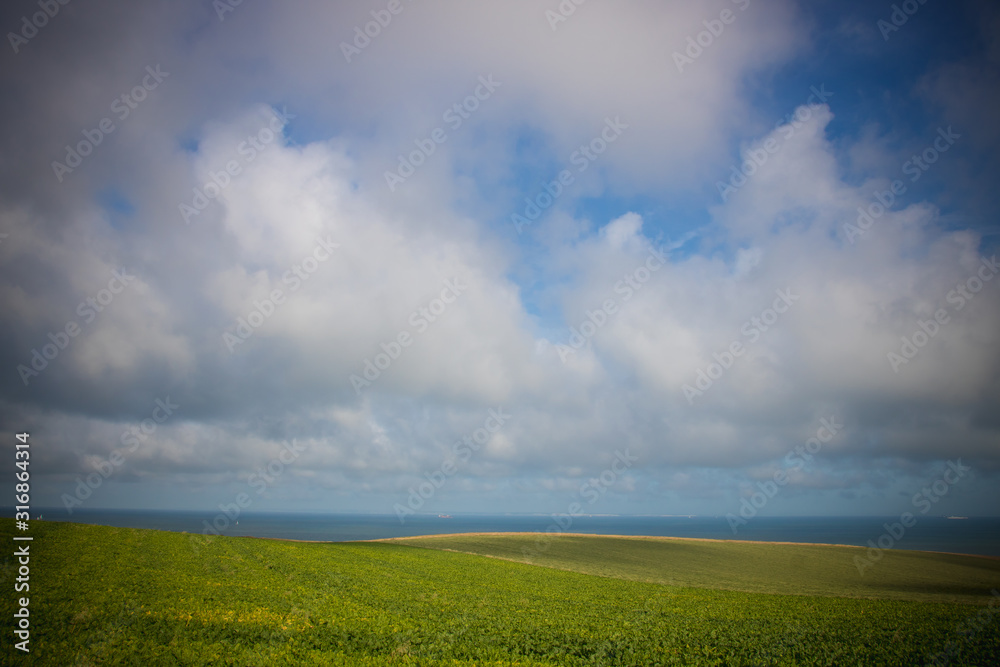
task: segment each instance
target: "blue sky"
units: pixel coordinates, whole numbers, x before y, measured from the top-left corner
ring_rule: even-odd
[[[0,419],[7,433],[31,432],[34,504],[42,507],[215,509],[244,493],[255,511],[563,512],[582,497],[586,513],[728,514],[770,489],[761,513],[775,515],[890,515],[913,509],[915,497],[949,474],[934,514],[995,515],[1000,437],[1000,303],[992,260],[997,248],[999,13],[989,2],[913,3],[711,1],[543,3],[220,3],[156,2],[123,10],[108,2],[66,5],[32,31],[33,3],[13,2],[0,13],[6,31],[0,208],[0,297],[4,306]]]

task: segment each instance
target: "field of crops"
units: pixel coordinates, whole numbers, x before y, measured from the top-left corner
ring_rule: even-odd
[[[996,599],[989,591],[1000,588],[1000,559],[902,550],[885,550],[872,565],[863,565],[861,574],[854,558],[867,558],[866,549],[856,547],[648,537],[620,537],[581,535],[505,534],[466,534],[391,539],[395,543],[485,555],[588,574],[664,584],[749,592],[982,604]]]
[[[15,656],[10,641],[4,640],[4,663],[57,665],[146,664],[272,665],[277,664],[360,665],[919,665],[954,641],[952,664],[1000,665],[1000,615],[991,607],[963,604],[765,594],[676,586],[604,577],[398,543],[312,544],[223,537],[196,548],[190,536],[173,533],[36,521],[32,526],[31,596],[32,654]],[[3,618],[12,619],[15,564],[8,548],[3,557]],[[1,520],[0,535],[9,545],[14,522]],[[981,611],[984,619],[971,634],[960,634]]]

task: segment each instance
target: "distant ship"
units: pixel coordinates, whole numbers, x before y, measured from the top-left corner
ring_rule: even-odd
[[[948,516],[947,519],[968,519],[968,517],[966,516]]]
[[[451,515],[444,514],[440,514],[439,513],[438,518],[452,518]]]

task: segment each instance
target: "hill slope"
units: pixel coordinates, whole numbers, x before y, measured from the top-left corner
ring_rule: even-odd
[[[599,536],[576,534],[553,535],[493,533],[400,538],[388,542],[482,555],[594,575],[671,585],[765,593],[974,603],[985,604],[996,598],[990,594],[991,589],[1000,589],[1000,559],[973,556],[897,550],[883,551],[880,559],[868,565],[854,559],[867,559],[868,551],[860,547],[728,541],[676,538]]]
[[[194,535],[63,523],[31,522],[30,596],[31,654],[15,653],[10,641],[4,642],[1,664],[88,665],[131,664],[168,665],[631,665],[922,664],[954,642],[953,664],[998,664],[1000,652],[993,611],[972,605],[757,594],[670,586],[586,575],[472,555],[387,543],[303,543],[224,537],[205,543]],[[15,601],[12,584],[19,566],[9,549],[0,554],[0,611],[10,638]],[[0,519],[0,539],[12,545],[13,520]]]

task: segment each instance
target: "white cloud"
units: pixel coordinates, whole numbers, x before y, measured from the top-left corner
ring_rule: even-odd
[[[185,407],[129,465],[133,475],[188,483],[247,475],[292,436],[310,444],[297,474],[326,493],[391,495],[440,462],[454,441],[481,424],[486,410],[503,406],[516,416],[455,480],[456,493],[527,487],[564,491],[601,470],[616,447],[628,445],[643,458],[622,490],[668,473],[673,487],[709,497],[711,472],[765,464],[815,429],[814,421],[835,409],[856,428],[827,453],[830,467],[905,455],[993,457],[994,423],[983,417],[996,402],[998,279],[959,312],[946,294],[977,271],[979,242],[914,189],[852,244],[844,230],[896,176],[897,156],[874,124],[855,138],[831,139],[835,113],[825,104],[799,107],[796,122],[753,137],[764,116],[747,84],[803,57],[809,32],[794,2],[752,3],[686,71],[678,73],[671,55],[731,2],[587,3],[554,33],[537,4],[521,0],[487,6],[456,2],[410,5],[349,65],[338,46],[368,14],[360,4],[245,5],[219,25],[187,6],[109,23],[104,33],[121,44],[54,66],[47,60],[12,74],[29,107],[46,109],[10,141],[31,174],[30,186],[16,173],[3,193],[0,299],[18,330],[5,334],[11,367],[24,361],[123,265],[138,277],[28,392],[10,380],[13,412],[52,418],[53,450],[75,455],[73,472],[107,447],[116,429],[169,390]],[[150,62],[162,62],[172,77],[63,185],[51,177],[50,157],[107,113],[107,105]],[[394,194],[385,185],[384,172],[443,121],[442,112],[491,74],[502,84]],[[764,150],[768,159],[728,196],[702,207],[709,221],[616,206],[632,194],[662,202],[696,200],[747,158]],[[986,122],[959,99],[987,100],[981,80],[964,67],[954,81],[942,69],[922,84],[973,127]],[[517,238],[508,217],[566,168],[576,179],[525,236]],[[910,363],[894,372],[885,356],[941,307],[952,317]],[[608,116],[629,124],[618,140],[580,172],[570,156],[599,135]],[[231,354],[223,338],[277,289],[284,299]],[[735,343],[746,348],[693,404],[682,391]],[[227,182],[187,225],[178,208],[213,179]],[[558,348],[610,301],[615,307],[569,357]],[[767,329],[752,322],[775,303],[776,290],[790,290],[800,298]],[[102,210],[96,203],[108,189],[123,192],[133,212]],[[394,357],[359,393],[352,384],[379,356]],[[654,269],[649,247],[678,252]],[[279,107],[296,116],[282,129],[270,123]],[[252,422],[262,411],[281,416],[273,424]],[[886,434],[869,447],[861,428]],[[318,260],[318,238],[337,245]],[[826,470],[816,480],[852,479]],[[932,442],[954,433],[946,451]],[[249,151],[248,136],[266,144]],[[108,67],[112,54],[127,65]]]

